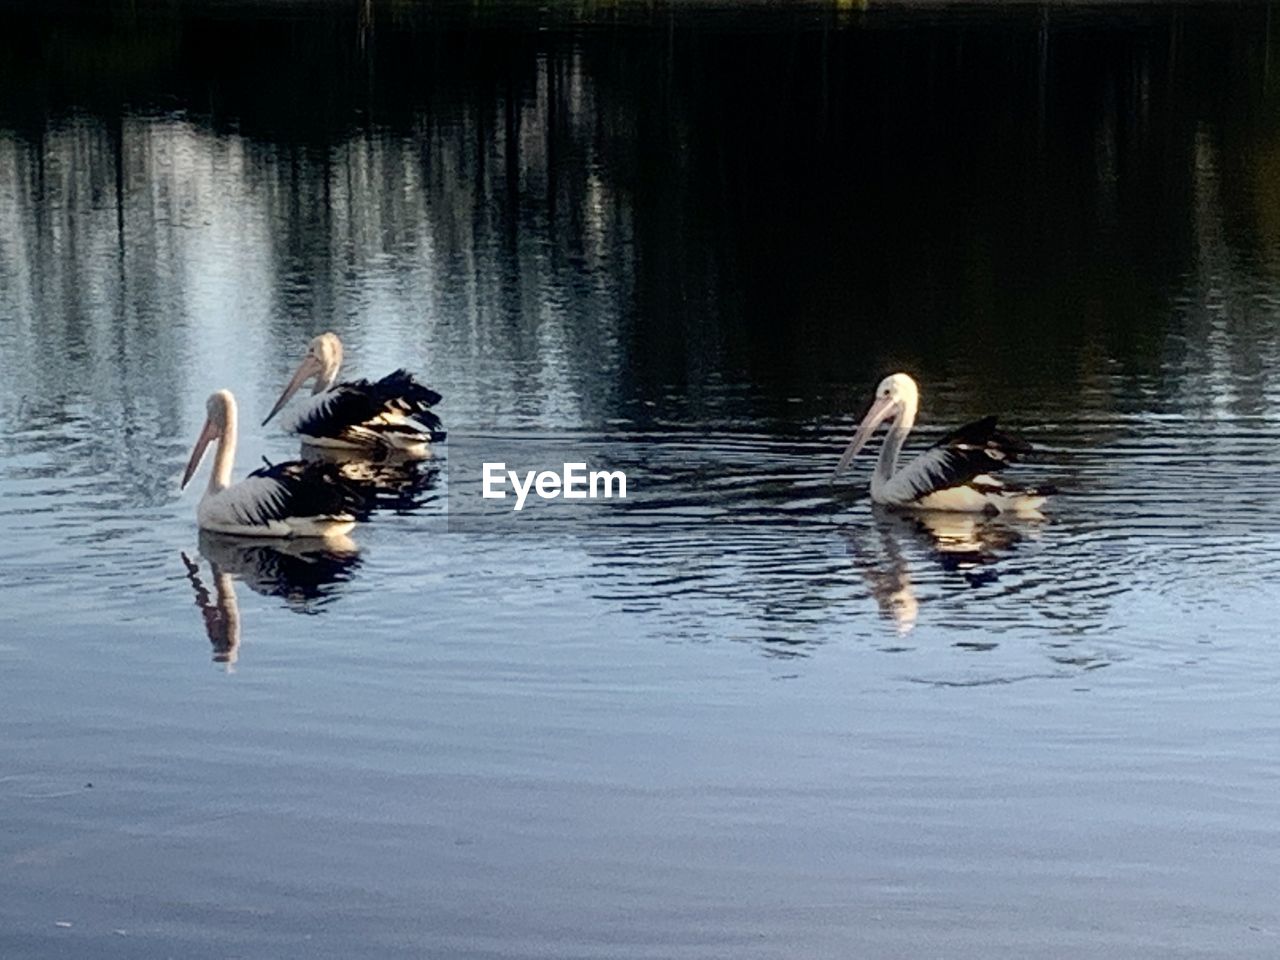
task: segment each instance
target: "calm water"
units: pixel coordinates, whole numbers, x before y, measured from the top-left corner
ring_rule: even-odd
[[[0,956],[11,958],[1273,957],[1280,954],[1280,652],[1280,29],[1266,7],[939,10],[602,6],[559,13],[388,5],[62,5],[48,13],[0,6],[0,832]],[[298,452],[285,436],[256,427],[312,334],[340,332],[353,374],[407,365],[444,393],[450,444],[338,553],[275,549],[196,535],[194,490],[176,488],[211,389],[234,388],[244,413],[238,471]],[[834,488],[829,472],[880,375],[909,369],[923,384],[922,434],[996,411],[1045,450],[1028,475],[1063,487],[1045,522],[921,521],[873,512],[864,496],[871,463]],[[459,452],[528,441],[544,452],[607,451],[644,496],[587,524],[472,531],[445,518],[475,482]]]

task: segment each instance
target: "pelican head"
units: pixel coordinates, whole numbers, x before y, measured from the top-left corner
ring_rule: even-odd
[[[877,386],[875,400],[859,425],[853,438],[843,452],[835,471],[837,476],[847,470],[854,457],[858,454],[881,423],[890,418],[895,419],[902,428],[909,429],[914,419],[919,400],[919,390],[915,381],[906,373],[895,373],[884,378]]]
[[[325,332],[312,339],[304,356],[293,376],[263,422],[263,426],[274,417],[296,391],[308,380],[314,378],[313,394],[317,394],[329,388],[336,379],[343,357],[343,346],[338,336],[332,332]]]
[[[198,468],[209,444],[216,439],[226,436],[229,431],[233,431],[236,420],[236,401],[230,390],[222,389],[211,394],[206,403],[206,419],[188,462],[179,489],[185,488]]]

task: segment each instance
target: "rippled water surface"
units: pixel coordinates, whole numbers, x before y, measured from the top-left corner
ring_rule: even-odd
[[[812,958],[1268,957],[1280,955],[1280,657],[1280,74],[1270,8],[631,7],[497,10],[379,4],[0,6],[0,819],[0,957]],[[410,367],[441,392],[450,439],[339,548],[244,543],[195,531],[197,491],[177,484],[211,389],[233,388],[243,411],[237,473],[299,451],[262,418],[314,333],[339,331],[352,375]],[[1041,448],[1025,475],[1061,487],[1042,520],[899,516],[870,507],[870,457],[837,484],[830,471],[880,376],[899,368],[921,381],[920,438],[993,411]],[[636,498],[553,520],[471,525],[456,514],[480,483],[471,462],[493,450],[624,465]]]

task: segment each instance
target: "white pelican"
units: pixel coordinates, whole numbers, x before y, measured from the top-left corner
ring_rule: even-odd
[[[301,436],[304,443],[338,449],[369,451],[393,451],[408,457],[425,458],[430,441],[443,439],[440,419],[430,408],[441,401],[441,395],[416,381],[412,375],[401,368],[375,382],[364,379],[335,383],[343,358],[343,345],[336,334],[327,332],[314,338],[294,375],[263,422],[264,427],[307,380],[314,379],[312,399],[297,414],[286,429]]]
[[[360,496],[343,482],[332,467],[295,461],[260,468],[238,483],[230,483],[237,435],[237,414],[235,398],[228,389],[212,393],[207,402],[207,418],[182,477],[181,488],[185,488],[197,469],[209,444],[217,438],[218,444],[209,482],[196,510],[200,529],[241,536],[293,537],[336,536],[348,532],[356,523],[353,512],[360,504]]]
[[[991,513],[1004,512],[1029,514],[1043,504],[1051,488],[1013,488],[991,475],[1031,450],[1027,442],[997,431],[995,416],[960,427],[899,470],[896,465],[901,448],[913,425],[918,408],[919,390],[912,377],[898,372],[882,380],[876,391],[876,399],[840,458],[835,475],[843,473],[880,424],[887,419],[892,419],[872,477],[870,492],[875,503],[912,509]]]

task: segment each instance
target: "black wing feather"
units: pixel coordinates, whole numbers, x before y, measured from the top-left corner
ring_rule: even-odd
[[[1001,449],[1012,463],[1018,458],[1033,451],[1031,444],[1017,436],[999,431],[997,425],[998,421],[996,415],[991,415],[960,427],[933,445],[938,447],[959,444],[985,447],[990,445]]]
[[[366,495],[342,476],[337,464],[306,461],[288,461],[276,464],[268,464],[250,474],[251,478],[264,478],[275,482],[281,490],[276,503],[263,505],[260,516],[248,519],[254,523],[264,523],[286,516],[306,517],[350,515],[360,518],[367,515],[371,506]]]
[[[1001,470],[1033,451],[1031,445],[1021,438],[998,430],[996,416],[988,416],[980,420],[963,425],[934,444],[932,449],[944,448],[947,454],[945,459],[949,480],[953,477],[951,485],[962,483],[978,475]]]
[[[408,415],[415,416],[430,414],[432,407],[441,402],[442,398],[441,394],[418,382],[411,373],[403,369],[399,369],[384,377],[373,385],[375,391],[388,403],[396,405]]]
[[[441,394],[420,383],[407,370],[399,369],[376,381],[362,379],[340,383],[328,391],[325,405],[296,425],[297,432],[316,437],[342,438],[347,431],[357,427],[376,433],[405,433],[406,426],[371,422],[384,414],[396,414],[412,418],[426,428],[432,440],[443,440],[445,436],[440,418],[430,408],[442,400]]]

